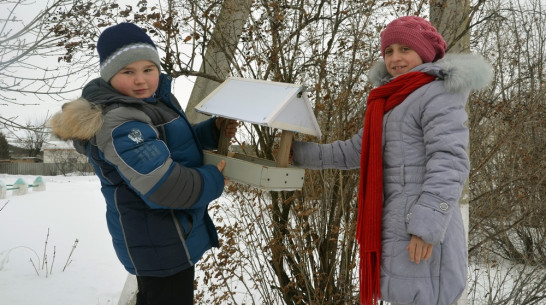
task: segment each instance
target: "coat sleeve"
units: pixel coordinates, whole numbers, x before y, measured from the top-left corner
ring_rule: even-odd
[[[203,149],[211,150],[215,150],[218,145],[219,135],[219,131],[216,127],[215,123],[216,117],[211,118],[203,121],[196,124],[192,126],[201,145]],[[185,120],[188,120],[185,113],[182,109],[178,101],[175,96],[171,94],[170,97],[170,101],[174,107],[178,110]]]
[[[201,144],[204,149],[213,150],[217,149],[218,145],[219,136],[219,132],[215,124],[216,117],[211,118],[196,124],[193,127],[199,140]]]
[[[465,109],[467,94],[449,93],[444,92],[433,96],[421,103],[420,119],[426,156],[425,175],[421,193],[416,203],[411,209],[411,218],[408,224],[408,233],[419,236],[428,243],[435,244],[442,242],[453,213],[459,210],[459,199],[465,182],[468,176],[470,165],[467,150],[469,139],[469,131],[466,125],[467,117]]]
[[[337,141],[327,144],[323,144],[304,142],[293,142],[293,162],[295,166],[300,167],[314,169],[323,169],[328,168],[343,169],[345,170],[359,168],[360,164],[360,160],[362,137],[363,130],[362,129],[356,134],[349,139],[344,141]]]
[[[102,159],[114,166],[126,183],[152,208],[184,209],[201,208],[221,195],[224,185],[224,180],[222,175],[215,166],[208,165],[192,168],[183,166],[171,159],[170,152],[165,143],[158,138],[158,133],[147,115],[139,110],[129,107],[124,107],[109,111],[106,115],[103,127],[96,137],[98,147],[102,153]]]

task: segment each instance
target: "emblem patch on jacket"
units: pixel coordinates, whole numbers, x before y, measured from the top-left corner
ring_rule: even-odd
[[[130,139],[137,144],[139,144],[143,142],[143,138],[142,134],[140,130],[136,128],[133,128],[128,135],[129,140]]]

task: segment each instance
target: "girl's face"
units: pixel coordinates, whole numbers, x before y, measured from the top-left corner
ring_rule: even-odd
[[[158,86],[159,80],[159,70],[155,64],[150,61],[144,60],[131,63],[115,74],[110,81],[111,86],[122,94],[128,96],[141,99],[151,97],[155,92]]]
[[[413,50],[409,46],[401,44],[393,44],[385,48],[384,59],[388,72],[394,77],[401,75],[408,72],[415,67],[423,63],[423,62],[418,53]]]

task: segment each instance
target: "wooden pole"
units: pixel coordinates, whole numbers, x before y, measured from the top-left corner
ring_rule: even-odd
[[[227,156],[228,150],[230,144],[230,140],[226,135],[226,128],[229,121],[230,120],[226,119],[221,123],[220,134],[217,150],[218,154],[224,155]]]
[[[277,156],[276,165],[278,167],[288,167],[289,161],[289,156],[292,143],[292,141],[294,133],[291,131],[287,131],[283,130],[281,136],[280,144],[279,149]]]

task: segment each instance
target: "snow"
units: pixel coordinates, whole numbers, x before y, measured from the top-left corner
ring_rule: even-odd
[[[0,303],[14,305],[40,304],[45,305],[117,305],[128,274],[119,262],[114,252],[106,225],[104,200],[100,190],[100,182],[96,176],[42,176],[46,190],[39,191],[31,187],[26,195],[14,196],[9,190],[5,199],[0,199]],[[511,277],[521,274],[520,269],[507,265],[486,266],[474,261],[469,268],[470,273],[469,290],[473,304],[487,304],[487,296],[491,294],[509,295],[517,279]],[[0,182],[6,185],[13,184],[18,178],[22,178],[30,184],[38,176],[19,176],[0,174]],[[247,295],[245,290],[233,297],[248,305]],[[542,278],[544,270],[540,269],[527,271],[533,277]],[[47,259],[47,272],[42,266],[45,252]],[[68,266],[63,270],[68,261]]]
[[[61,305],[65,304],[94,305],[117,304],[128,273],[117,260],[106,225],[104,200],[100,191],[100,182],[96,176],[43,176],[47,189],[41,192],[30,189],[26,195],[15,196],[9,190],[5,199],[0,199],[0,268],[0,298],[2,304],[20,305],[24,304]],[[0,180],[5,184],[12,184],[20,177],[0,174]],[[41,268],[45,249],[48,271]],[[70,258],[70,264],[62,271],[77,239],[77,244]],[[33,181],[37,176],[21,176],[27,183]],[[38,276],[32,264],[31,258],[38,269]]]

